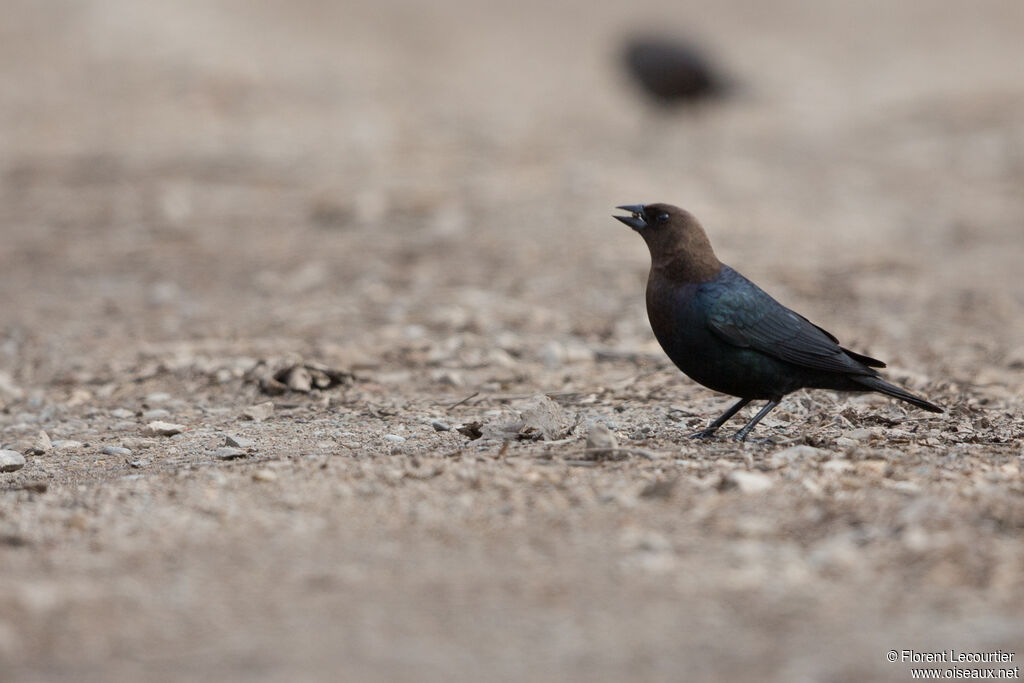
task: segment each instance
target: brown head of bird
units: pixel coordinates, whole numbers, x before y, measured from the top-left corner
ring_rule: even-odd
[[[631,216],[614,216],[620,221],[633,229],[643,237],[650,251],[652,262],[652,270],[677,282],[703,282],[714,278],[722,267],[703,228],[694,216],[686,210],[668,204],[655,203],[643,205],[624,205],[616,208],[630,212]]]

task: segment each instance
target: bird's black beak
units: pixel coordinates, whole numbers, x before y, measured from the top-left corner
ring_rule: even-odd
[[[628,226],[634,230],[639,231],[646,227],[647,224],[644,215],[644,206],[640,204],[635,205],[626,205],[615,207],[619,209],[630,212],[632,215],[628,217],[622,216],[612,216]]]

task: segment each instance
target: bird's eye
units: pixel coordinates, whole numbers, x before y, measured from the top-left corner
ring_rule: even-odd
[[[656,219],[658,223],[667,223],[669,219],[669,215],[668,214],[663,212],[658,214]]]

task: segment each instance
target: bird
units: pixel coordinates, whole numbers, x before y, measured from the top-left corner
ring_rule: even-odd
[[[640,234],[650,250],[651,266],[646,289],[646,305],[651,329],[668,358],[687,376],[707,388],[740,398],[726,412],[690,438],[710,438],[731,418],[752,401],[768,401],[733,437],[744,442],[755,426],[791,392],[804,388],[857,392],[876,391],[934,413],[944,413],[942,408],[883,379],[877,369],[886,367],[884,362],[842,347],[835,336],[780,303],[755,284],[718,259],[703,227],[690,212],[670,204],[655,203],[617,206],[630,216],[612,216]]]
[[[731,89],[731,84],[717,70],[703,51],[690,42],[675,38],[653,35],[635,36],[626,43],[622,52],[623,65],[642,89],[655,103],[665,106],[691,103],[724,95]]]

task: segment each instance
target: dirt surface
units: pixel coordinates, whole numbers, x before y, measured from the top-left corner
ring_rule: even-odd
[[[1024,13],[1019,2],[630,4],[626,3],[404,3],[55,1],[14,0],[0,23],[0,448],[25,454],[24,468],[0,475],[0,679],[23,681],[258,680],[909,681],[910,664],[886,662],[888,650],[1004,650],[1024,659],[1024,277]],[[701,217],[721,257],[857,350],[889,361],[887,376],[949,408],[939,417],[875,396],[795,393],[757,429],[775,443],[693,442],[685,439],[730,403],[679,375],[655,346],[642,306],[648,256],[640,238],[609,217],[617,203],[679,203]],[[651,25],[698,38],[742,86],[731,100],[669,113],[650,107],[619,71],[615,56],[629,31]],[[607,425],[625,450],[621,459],[588,460],[583,440],[593,424]]]

